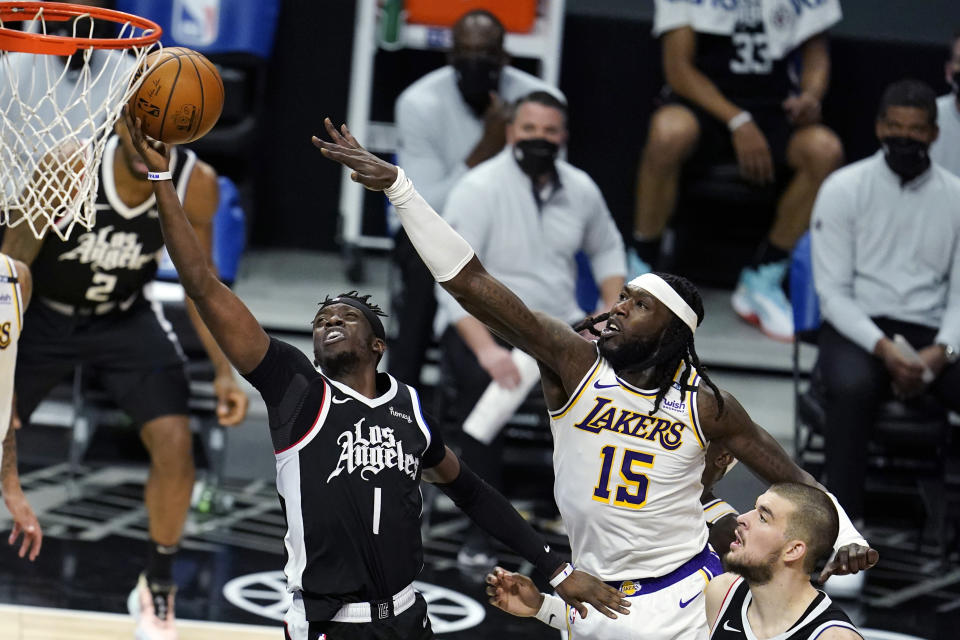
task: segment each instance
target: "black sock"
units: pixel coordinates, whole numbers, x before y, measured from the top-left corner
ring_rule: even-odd
[[[172,582],[172,563],[175,555],[179,549],[179,545],[167,546],[158,544],[151,539],[148,544],[148,555],[146,571],[147,580],[155,580],[161,582]]]
[[[761,265],[776,262],[780,262],[787,259],[789,255],[788,251],[779,248],[774,246],[768,241],[764,240],[759,246],[753,260],[752,267],[755,268]]]
[[[650,239],[639,239],[635,237],[631,243],[639,258],[652,266],[650,267],[655,269],[660,257],[661,237]]]

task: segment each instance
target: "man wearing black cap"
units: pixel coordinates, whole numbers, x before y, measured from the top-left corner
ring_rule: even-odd
[[[320,638],[432,638],[424,600],[411,586],[423,563],[420,523],[421,501],[419,483],[421,476],[437,485],[470,517],[533,564],[569,603],[586,615],[586,601],[611,618],[626,611],[620,592],[575,569],[549,548],[502,496],[462,463],[424,419],[416,390],[375,369],[386,348],[380,309],[354,291],[322,302],[313,322],[314,363],[291,345],[269,337],[239,298],[217,280],[184,213],[168,175],[168,152],[163,145],[150,146],[135,122],[125,114],[136,147],[151,171],[166,246],[182,283],[220,347],[240,373],[259,390],[268,408],[270,431],[277,461],[277,486],[288,529],[284,538],[286,584],[295,598],[284,620],[290,640],[316,640]]]

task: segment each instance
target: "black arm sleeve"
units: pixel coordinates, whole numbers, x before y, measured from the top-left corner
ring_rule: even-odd
[[[549,579],[564,565],[565,561],[560,554],[553,552],[537,532],[519,515],[506,498],[494,489],[472,471],[461,458],[460,463],[460,473],[454,481],[448,484],[435,485],[452,499],[457,506],[485,531],[492,535],[534,565],[539,572]]]

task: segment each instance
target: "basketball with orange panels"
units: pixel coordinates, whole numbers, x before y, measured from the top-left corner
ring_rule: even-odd
[[[129,106],[133,115],[141,119],[143,131],[152,138],[170,144],[180,144],[192,142],[207,134],[214,126],[221,114],[224,100],[224,89],[221,77],[215,66],[201,54],[185,47],[170,47],[151,53],[144,61],[141,84],[130,100]]]

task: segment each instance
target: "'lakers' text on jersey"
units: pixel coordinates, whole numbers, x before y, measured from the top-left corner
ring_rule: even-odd
[[[688,372],[682,367],[676,372],[673,385],[654,414],[655,391],[639,390],[619,378],[606,360],[599,358],[563,408],[551,413],[554,442],[555,498],[570,535],[574,565],[607,581],[659,576],[668,573],[703,550],[708,537],[700,501],[706,441],[697,424],[697,392],[686,387],[696,387],[699,377],[695,369]]]
[[[50,234],[32,265],[37,296],[62,303],[77,306],[94,306],[102,303],[128,301],[155,277],[163,241],[154,194],[135,207],[126,206],[117,192],[114,177],[114,162],[118,152],[119,138],[115,135],[108,140],[104,151],[96,203],[95,225],[89,231],[77,226],[65,242]],[[182,203],[197,156],[191,150],[172,148],[171,153],[171,173]]]
[[[710,640],[752,640],[756,638],[749,624],[747,612],[752,599],[748,584],[739,577],[729,589],[722,604],[721,609],[710,631]],[[841,608],[835,605],[826,593],[820,592],[803,614],[791,628],[777,636],[777,640],[816,640],[829,627],[839,627],[848,629],[862,636]]]
[[[379,397],[370,399],[316,371],[299,349],[273,339],[262,363],[246,377],[261,393],[267,406],[277,462],[277,485],[288,528],[284,539],[288,590],[302,592],[308,621],[329,620],[344,603],[386,599],[410,585],[422,567],[420,520],[422,502],[419,485],[422,470],[440,463],[446,450],[439,435],[430,431],[422,415],[417,391],[386,374],[378,374]]]

